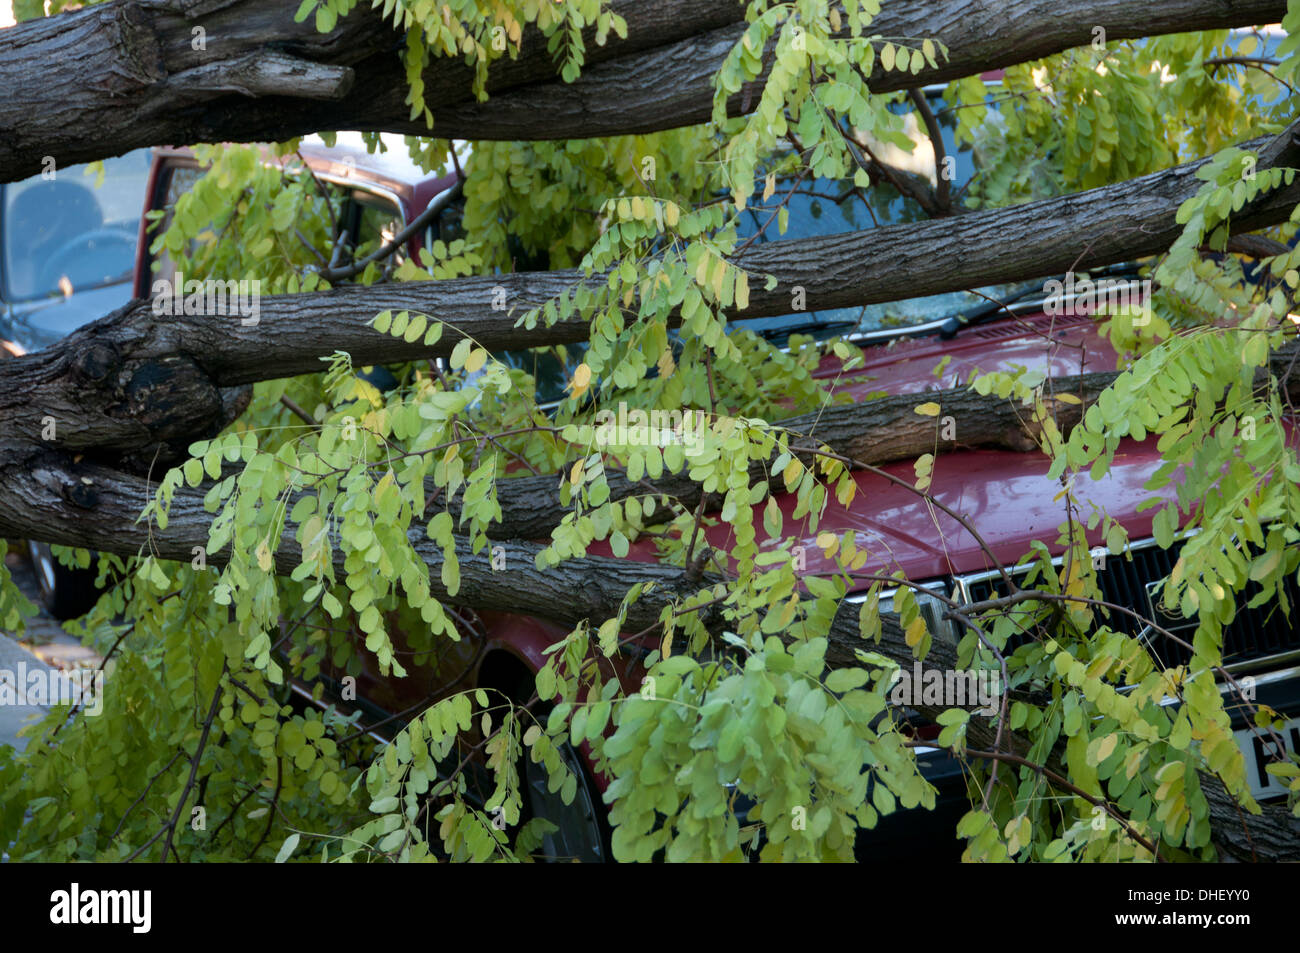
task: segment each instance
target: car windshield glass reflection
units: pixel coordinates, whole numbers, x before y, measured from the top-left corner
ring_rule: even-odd
[[[903,195],[887,181],[881,180],[868,189],[857,188],[853,182],[817,179],[801,183],[789,180],[780,183],[779,195],[767,204],[756,194],[741,217],[737,232],[742,243],[759,233],[777,201],[787,209],[788,225],[783,235],[775,227],[768,227],[755,241],[796,240],[867,230],[877,227],[925,221],[929,218],[913,198]],[[794,313],[788,315],[746,320],[737,325],[763,335],[777,343],[784,343],[791,333],[810,334],[817,338],[912,327],[965,312],[1022,290],[1018,286],[1000,285],[858,307]],[[955,140],[956,117],[938,93],[933,91],[926,97],[939,125],[950,167],[951,187],[958,200],[980,166],[976,149]],[[932,144],[913,113],[907,113],[903,132],[916,144],[912,153],[893,145],[874,143],[874,150],[892,165],[933,185],[938,171]],[[992,110],[987,121],[997,122],[997,112]],[[897,109],[906,113],[909,108],[900,102]],[[991,98],[997,87],[990,84]]]
[[[13,301],[33,299],[127,281],[133,270],[143,198],[151,163],[147,149],[104,161],[102,182],[83,165],[58,170],[51,178],[39,175],[4,188],[0,216],[0,239],[3,243],[3,268],[5,299]]]

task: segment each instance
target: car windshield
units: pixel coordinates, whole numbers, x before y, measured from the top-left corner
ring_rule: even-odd
[[[995,303],[1029,298],[1043,289],[1043,281],[1008,285],[998,285],[858,307],[797,313],[778,317],[746,320],[735,325],[760,333],[775,343],[784,343],[792,332],[823,338],[895,330],[902,334],[911,328],[978,313],[988,315],[997,310]],[[875,182],[869,189],[855,189],[852,181],[806,180],[788,201],[788,230],[782,235],[770,226],[755,242],[811,238],[898,224],[926,221],[928,217],[916,201],[903,195],[888,181]],[[956,143],[959,107],[944,100],[944,87],[929,87],[924,94],[940,130],[950,174],[950,187],[957,203],[971,183],[981,162],[981,146]],[[900,102],[890,107],[904,116],[904,133],[916,146],[909,152],[891,143],[872,143],[876,156],[903,174],[913,176],[934,187],[936,168],[934,148],[916,113]],[[1224,36],[1225,64],[1239,58],[1247,64],[1276,62],[1277,50],[1285,35],[1280,29],[1238,30]],[[1000,80],[987,80],[985,101],[990,107],[975,138],[990,150],[996,150],[1007,120],[1000,114],[1004,91]],[[782,183],[768,203],[756,192],[743,215],[738,234],[741,244],[751,239],[771,216],[771,208],[785,199],[793,180]],[[1284,100],[1283,83],[1250,87],[1260,109]],[[1228,72],[1223,77],[1245,96],[1240,73]],[[1046,182],[1036,182],[1033,198],[1044,198],[1052,192]]]
[[[991,301],[1005,301],[1030,294],[1041,282],[1028,284],[998,285],[857,307],[796,313],[777,317],[746,320],[735,325],[781,341],[796,332],[821,338],[912,327],[989,308]],[[786,202],[789,224],[784,235],[769,227],[756,241],[804,239],[927,220],[926,214],[912,198],[903,196],[889,182],[878,182],[869,189],[856,189],[851,181],[817,180],[801,185]],[[927,90],[927,98],[941,130],[946,155],[951,158],[951,188],[958,195],[976,174],[977,154],[969,145],[957,145],[955,113],[946,104],[939,89]],[[914,112],[904,113],[905,133],[917,146],[910,153],[890,143],[874,145],[878,155],[891,166],[934,184],[935,156],[925,129],[921,127]],[[756,234],[772,214],[757,194],[743,215],[737,234],[742,244]],[[783,201],[793,182],[785,182],[770,202]],[[997,122],[996,111],[989,111],[990,120]]]
[[[82,165],[56,169],[4,187],[0,209],[0,271],[6,301],[29,300],[128,281],[134,268],[138,232],[150,167],[150,151],[143,148],[103,162],[102,179],[92,167]]]

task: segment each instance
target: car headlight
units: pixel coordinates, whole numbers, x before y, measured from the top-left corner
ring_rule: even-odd
[[[942,579],[918,584],[912,588],[921,614],[932,637],[945,640],[955,645],[959,639],[958,628],[954,622],[943,617],[949,605],[944,601],[949,595],[949,584]],[[879,608],[882,615],[887,613],[896,615],[894,604],[898,588],[881,590],[879,598]],[[859,592],[848,596],[847,601],[852,604],[861,604],[867,600],[867,592]]]

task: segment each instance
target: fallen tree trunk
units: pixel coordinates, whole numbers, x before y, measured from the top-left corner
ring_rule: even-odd
[[[282,140],[322,130],[386,128],[394,132],[429,133],[422,120],[411,120],[401,54],[403,34],[372,9],[355,9],[326,34],[317,31],[313,17],[294,23],[297,0],[113,0],[0,31],[0,133],[0,181],[11,181],[40,171],[47,155],[61,166],[113,156],[138,147],[167,143]],[[628,20],[628,38],[597,46],[592,28],[584,34],[589,65],[683,39],[741,19],[744,7],[710,0],[664,0],[651,4],[614,0],[610,7]],[[541,32],[526,29],[518,58],[494,64],[488,90],[509,89],[559,79]],[[476,100],[472,88],[474,71],[458,58],[435,58],[424,74],[429,107]],[[261,62],[273,53],[282,67],[296,63],[298,72],[280,70],[272,87]]]
[[[921,394],[892,395],[861,403],[843,404],[777,422],[775,426],[789,432],[791,448],[826,447],[859,463],[877,466],[930,453],[938,455],[958,449],[986,448],[1028,452],[1036,451],[1041,427],[1017,402],[961,387]],[[497,489],[503,518],[487,527],[488,536],[504,540],[544,540],[572,507],[562,504],[558,490],[559,474],[543,474],[502,480]],[[1050,379],[1043,384],[1046,407],[1059,431],[1068,435],[1086,409],[1119,374],[1113,371]],[[611,501],[649,494],[693,510],[704,495],[700,485],[684,474],[666,474],[654,481],[630,481],[622,471],[606,469]],[[1293,342],[1270,355],[1270,372],[1277,377],[1285,393],[1300,399],[1300,343]],[[10,459],[8,469],[16,471],[56,460],[51,448],[27,444],[23,452]],[[39,537],[43,529],[43,510],[35,510],[27,522],[42,521],[42,526],[28,525],[14,535]],[[750,483],[769,480],[768,461],[755,461],[750,468]],[[945,438],[942,421],[947,415],[961,421],[960,434]],[[940,410],[933,416],[918,415],[914,409],[923,401],[937,404]],[[457,498],[447,508],[459,526],[461,503]],[[192,543],[187,538],[176,544],[183,554]],[[798,454],[808,463],[813,455],[805,450]],[[1070,395],[1074,400],[1060,400],[1060,394]]]
[[[1035,60],[1095,41],[1100,28],[1107,42],[1179,32],[1278,22],[1284,14],[1284,4],[1257,0],[1204,3],[1199,0],[1167,0],[1155,5],[1137,5],[1124,0],[1083,0],[1067,7],[1042,0],[903,0],[884,4],[869,31],[902,42],[929,37],[947,46],[948,58],[915,74],[874,70],[870,84],[874,92],[889,92],[935,84]],[[462,102],[435,110],[437,133],[455,138],[518,139],[575,138],[649,132],[705,122],[713,115],[713,76],[744,30],[740,26],[725,28],[630,58],[591,67],[572,85],[548,83],[542,96],[535,90],[504,90],[485,103]],[[742,115],[757,106],[766,74],[727,101],[729,115]]]
[[[55,446],[78,453],[144,461],[177,459],[189,441],[224,423],[238,396],[229,389],[257,381],[319,371],[321,357],[347,350],[356,366],[411,360],[449,353],[461,336],[447,332],[433,348],[375,331],[367,323],[381,309],[418,311],[445,322],[489,349],[535,347],[587,339],[588,323],[572,320],[521,332],[516,318],[583,280],[576,270],[342,288],[322,293],[267,297],[261,301],[259,324],[250,328],[229,317],[153,315],[151,303],[140,300],[40,351],[0,363],[0,409],[9,425],[0,437],[0,455],[41,441],[51,416],[57,420]],[[1175,212],[1202,184],[1194,176],[1203,159],[1123,183],[1010,208],[820,238],[774,242],[747,250],[735,263],[756,275],[773,274],[779,283],[769,291],[756,279],[747,310],[729,315],[736,320],[789,314],[793,292],[801,289],[809,311],[863,305],[1095,267],[1163,252],[1181,234]],[[1263,196],[1232,219],[1235,231],[1247,232],[1287,220],[1300,197],[1300,182]],[[1300,119],[1275,138],[1246,144],[1260,150],[1259,169],[1300,164]],[[505,291],[506,309],[492,310],[499,288]]]
[[[89,547],[128,556],[149,552],[166,559],[189,561],[195,546],[206,547],[210,522],[198,492],[181,489],[173,501],[165,534],[134,519],[152,497],[154,488],[145,480],[86,463],[69,463],[60,455],[50,453],[44,461],[30,461],[26,468],[0,467],[6,491],[0,495],[0,536],[23,536],[34,513],[40,513],[46,539],[68,545]],[[538,615],[567,625],[613,617],[630,585],[653,582],[657,585],[629,608],[625,631],[640,631],[654,626],[663,607],[715,582],[709,578],[693,584],[675,567],[624,560],[591,557],[541,571],[534,567],[535,544],[512,542],[510,571],[494,571],[488,554],[473,554],[465,542],[458,543],[462,587],[454,598],[447,594],[436,571],[428,575],[432,594],[440,600],[473,608]],[[1215,779],[1202,774],[1202,785],[1211,806],[1214,842],[1229,858],[1272,862],[1300,860],[1300,821],[1281,806],[1264,806],[1261,815],[1246,815]],[[894,616],[881,616],[881,644],[864,643],[858,629],[856,605],[844,604],[829,626],[827,660],[831,668],[858,665],[854,649],[868,647],[910,669],[913,655]],[[956,668],[955,646],[936,638],[923,666],[941,673]],[[968,727],[969,744],[994,749],[997,733],[985,718],[973,716]],[[425,563],[436,570],[443,555],[419,530],[412,530],[411,542]],[[278,572],[289,573],[299,561],[286,546],[275,555]],[[1027,752],[1030,741],[1008,732],[1002,737],[1002,750]],[[716,606],[699,610],[704,623],[716,631],[724,621]],[[922,705],[919,713],[932,719],[942,710]],[[219,552],[210,561],[218,566],[225,560]],[[343,566],[336,549],[336,570]]]
[[[1245,813],[1218,779],[1202,772],[1199,776],[1201,787],[1209,805],[1213,842],[1220,852],[1221,859],[1248,862],[1282,863],[1300,860],[1300,819],[1280,805],[1262,805],[1262,814],[1254,815]]]
[[[179,489],[172,500],[165,531],[136,520],[156,492],[157,483],[86,461],[71,462],[63,455],[46,450],[18,464],[0,467],[5,489],[0,494],[0,538],[26,538],[35,531],[44,541],[129,556],[152,554],[166,560],[190,562],[195,547],[207,548],[212,515],[204,510],[202,491]],[[655,583],[627,612],[626,629],[637,632],[654,626],[663,607],[720,581],[712,576],[692,583],[678,567],[624,559],[589,557],[538,570],[534,560],[542,545],[514,539],[507,550],[508,570],[495,571],[488,552],[473,553],[467,540],[457,539],[457,555],[460,565],[460,589],[453,598],[442,585],[439,572],[444,556],[420,525],[410,531],[411,546],[433,570],[428,581],[435,599],[475,609],[535,615],[568,625],[615,616],[629,588],[639,583]],[[836,665],[855,664],[854,648],[862,646],[855,612],[846,611],[832,636],[831,662]],[[909,660],[911,651],[897,625],[887,619],[882,651]],[[288,575],[301,561],[292,544],[285,543],[275,555],[277,571]],[[706,624],[716,628],[723,618],[717,608],[701,612]],[[222,566],[229,555],[208,552],[206,562]],[[334,547],[335,570],[343,577],[343,553]],[[937,650],[937,661],[953,663],[950,647]]]
[[[209,520],[196,493],[178,493],[167,532],[152,532],[135,517],[152,496],[149,482],[102,465],[92,457],[143,462],[231,419],[251,382],[320,368],[317,358],[341,345],[363,363],[402,360],[431,353],[364,329],[363,322],[383,307],[418,309],[467,327],[491,347],[521,343],[510,314],[483,317],[494,284],[509,284],[518,304],[539,303],[573,276],[550,275],[279,298],[262,331],[225,327],[210,319],[162,325],[137,305],[78,334],[69,344],[0,366],[0,408],[17,423],[0,441],[0,535],[27,535],[129,555],[144,551],[183,561],[207,541]],[[317,36],[309,23],[280,34],[273,53],[264,43],[268,23],[288,27],[291,5],[233,0],[175,0],[167,4],[119,1],[0,33],[0,89],[21,91],[0,105],[0,181],[35,172],[46,154],[62,164],[110,155],[150,141],[273,138],[344,125],[411,131],[392,32],[359,13],[332,35]],[[1177,233],[1172,212],[1196,185],[1183,167],[1107,190],[951,222],[759,248],[740,259],[744,267],[776,274],[781,284],[771,294],[756,294],[746,317],[788,313],[790,290],[802,285],[813,309],[879,301],[1000,281],[1010,281],[1162,251]],[[568,137],[668,127],[706,117],[712,93],[707,79],[738,32],[735,7],[707,2],[630,4],[617,4],[636,25],[627,45],[589,48],[591,69],[576,85],[559,84],[538,43],[493,73],[495,101],[483,106],[468,97],[468,74],[459,63],[435,63],[429,98],[438,114],[439,134],[479,138]],[[1026,0],[1004,3],[894,3],[876,26],[894,35],[929,35],[943,17],[955,35],[936,33],[955,53],[943,68],[911,78],[881,77],[879,82],[931,82],[1088,41],[1094,24],[1107,27],[1111,37],[1279,19],[1283,3],[1171,0],[1155,11],[1112,0],[1063,5]],[[574,561],[543,572],[534,569],[535,544],[515,542],[508,576],[460,543],[461,587],[453,600],[430,575],[435,598],[476,608],[526,612],[570,624],[613,616],[631,584],[657,583],[628,614],[628,629],[650,628],[666,605],[700,588],[672,567],[603,558]],[[1244,833],[1229,806],[1213,801],[1219,843],[1265,845],[1266,860],[1295,854],[1296,824],[1271,812]],[[854,611],[845,608],[830,627],[831,664],[852,664],[859,639]],[[1259,202],[1235,223],[1246,230],[1283,219],[1296,199],[1290,189]],[[886,619],[880,652],[907,665],[911,655],[894,620]],[[858,447],[863,453],[914,455],[916,433]],[[411,542],[427,565],[439,567],[443,555],[416,529]],[[938,641],[925,664],[939,671],[954,666],[952,646]],[[190,57],[195,25],[211,30],[212,54]],[[584,323],[549,330],[551,342],[585,338]],[[1292,130],[1276,142],[1266,166],[1293,150]],[[42,85],[26,81],[49,62],[66,63]],[[1014,427],[988,437],[1013,446],[1026,438]],[[719,27],[702,36],[695,16],[712,16]],[[55,418],[56,437],[38,442],[47,418]],[[291,552],[279,553],[281,572],[297,563]],[[717,629],[722,615],[705,609],[705,623]],[[845,421],[844,442],[864,438]],[[658,36],[644,28],[656,16],[664,28]],[[956,263],[942,253],[955,244],[962,255]]]
[[[168,143],[282,140],[322,130],[350,129],[428,135],[423,119],[411,120],[398,33],[372,10],[355,9],[328,34],[317,33],[312,18],[295,25],[296,0],[114,0],[0,31],[0,183],[40,172],[46,156],[61,166],[110,157],[141,146]],[[488,102],[479,104],[471,89],[472,70],[459,60],[435,59],[425,71],[426,98],[439,137],[474,139],[569,139],[652,131],[705,122],[712,110],[712,77],[744,29],[742,3],[711,0],[612,0],[609,7],[627,20],[629,38],[598,46],[587,30],[585,73],[571,85],[560,80],[540,32],[526,30],[519,56],[491,66]],[[948,46],[948,60],[918,73],[876,73],[872,87],[881,92],[936,83],[1035,59],[1093,42],[1100,26],[1108,42],[1172,32],[1249,26],[1281,20],[1286,0],[1166,0],[1155,7],[1118,0],[901,0],[885,6],[871,30],[892,38],[932,38]],[[757,105],[762,78],[728,103],[734,115]]]

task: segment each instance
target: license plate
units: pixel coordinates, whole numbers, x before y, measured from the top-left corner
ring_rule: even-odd
[[[1275,742],[1270,734],[1244,729],[1234,732],[1238,744],[1244,754],[1247,778],[1252,795],[1257,799],[1270,798],[1286,794],[1288,789],[1281,780],[1266,772],[1265,766],[1275,760]],[[1287,749],[1293,754],[1300,750],[1300,717],[1289,719],[1277,733]]]

